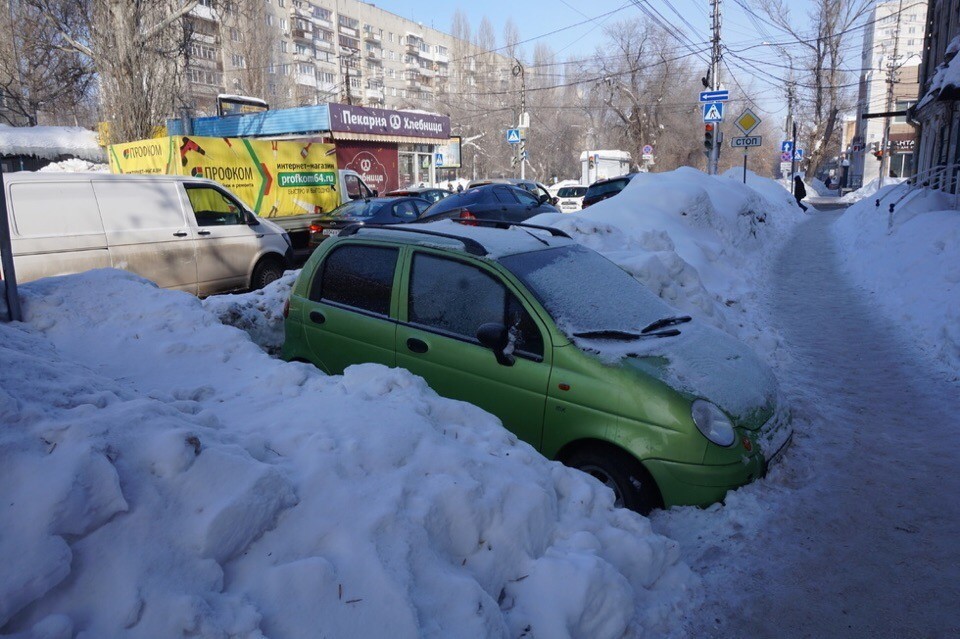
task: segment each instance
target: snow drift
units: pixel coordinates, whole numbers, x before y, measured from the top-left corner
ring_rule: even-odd
[[[677,608],[698,582],[679,560],[676,543],[653,533],[646,518],[612,507],[612,492],[587,476],[547,460],[502,428],[497,419],[467,404],[438,397],[419,378],[399,369],[363,364],[332,378],[305,364],[282,362],[268,356],[242,331],[224,325],[193,296],[158,289],[130,273],[106,270],[33,282],[22,287],[26,322],[0,326],[0,465],[0,563],[0,632],[38,636],[223,637],[610,637],[669,633]]]
[[[897,205],[891,222],[888,205],[908,192],[906,186],[888,186],[876,193],[882,199],[880,207],[875,206],[875,198],[865,199],[850,207],[832,227],[843,267],[855,282],[873,293],[883,312],[896,323],[910,329],[910,339],[955,374],[960,370],[960,212],[956,211],[956,197],[925,189],[914,189]]]
[[[106,157],[104,150],[99,144],[97,134],[93,131],[79,127],[41,126],[27,127],[15,127],[0,123],[0,154],[15,155],[29,155],[51,160],[57,160],[64,156],[71,156],[91,162],[102,162]]]

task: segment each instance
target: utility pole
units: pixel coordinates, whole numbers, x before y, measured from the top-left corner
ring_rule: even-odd
[[[899,71],[898,61],[899,57],[899,42],[901,19],[903,8],[903,0],[900,0],[897,14],[897,18],[894,33],[893,53],[887,63],[887,80],[888,85],[885,111],[889,114],[894,109],[894,91]],[[883,187],[889,171],[889,156],[890,132],[892,120],[888,114],[885,118],[881,147],[879,186]]]
[[[525,98],[525,74],[523,66],[519,60],[515,59],[515,64],[512,70],[513,75],[520,78],[520,92],[519,97],[520,103],[520,107],[517,127],[520,131],[520,142],[517,146],[517,154],[516,159],[519,164],[520,174],[520,179],[525,179],[525,146],[526,132],[529,127],[528,117],[526,113]]]
[[[354,53],[352,52],[343,58],[345,78],[345,96],[347,104],[353,106],[350,78],[350,70]]]
[[[721,25],[721,0],[711,0],[712,14],[712,37],[711,66],[709,76],[711,90],[721,90],[720,71],[722,58],[720,29]],[[719,129],[720,122],[717,122],[708,160],[708,174],[715,176],[718,172],[718,163],[722,138]]]

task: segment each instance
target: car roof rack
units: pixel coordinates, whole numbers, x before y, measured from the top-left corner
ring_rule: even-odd
[[[356,235],[358,231],[364,228],[413,233],[455,240],[461,242],[464,246],[465,251],[470,254],[478,256],[484,256],[488,255],[487,249],[479,242],[471,238],[440,232],[416,228],[410,228],[414,225],[405,224],[397,225],[353,224],[342,229],[339,234],[340,237]]]
[[[540,230],[549,232],[553,237],[562,237],[568,239],[573,239],[570,235],[560,229],[552,227],[524,223],[472,218],[450,218],[451,221],[468,225],[493,226],[501,226],[506,225],[512,227],[516,227]]]

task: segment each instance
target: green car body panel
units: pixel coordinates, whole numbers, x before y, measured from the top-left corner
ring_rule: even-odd
[[[732,446],[724,447],[711,443],[698,430],[691,415],[691,403],[698,398],[675,389],[639,367],[610,365],[577,347],[557,327],[547,311],[515,275],[494,259],[474,256],[456,249],[356,235],[324,242],[309,259],[293,287],[285,328],[282,358],[311,362],[329,374],[341,374],[346,366],[367,361],[401,367],[423,377],[438,394],[477,405],[500,418],[506,427],[549,458],[561,460],[580,445],[607,445],[625,451],[637,459],[654,479],[664,505],[708,505],[722,499],[727,491],[749,482],[765,473],[765,463],[756,431],[773,413],[769,406],[757,411],[747,420],[734,421],[736,437]],[[430,254],[474,265],[501,281],[520,301],[543,335],[543,359],[518,356],[512,367],[499,364],[491,350],[476,343],[426,330],[408,322],[409,275],[414,253]],[[390,317],[376,317],[331,303],[310,300],[310,288],[325,257],[337,248],[351,244],[399,248],[399,254],[390,304]],[[428,344],[430,358],[422,358],[405,347],[411,338]],[[326,320],[321,325],[310,321],[310,313],[321,310]]]

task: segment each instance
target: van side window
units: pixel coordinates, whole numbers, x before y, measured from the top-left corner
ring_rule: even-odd
[[[317,272],[311,287],[310,300],[336,303],[384,316],[389,316],[392,288],[399,250],[395,248],[375,246],[350,245],[337,248],[327,255]]]
[[[481,269],[471,265],[422,253],[416,253],[413,260],[410,282],[408,318],[411,323],[427,328],[432,328],[476,343],[476,331],[482,324],[490,322],[501,323],[514,331],[516,350],[536,356],[543,356],[543,340],[540,331],[519,300],[497,279]]]
[[[186,191],[195,216],[199,226],[210,226],[237,225],[245,223],[243,210],[239,204],[215,188],[200,186],[186,186]]]
[[[353,175],[346,175],[344,178],[345,191],[350,199],[361,199],[360,183],[357,177]]]

